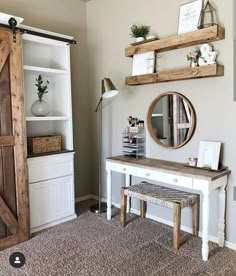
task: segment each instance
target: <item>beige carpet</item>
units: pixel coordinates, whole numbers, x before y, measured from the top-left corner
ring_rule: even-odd
[[[0,252],[0,276],[12,276],[16,275],[35,276],[47,276],[51,275],[60,276],[72,275],[81,276],[93,275],[100,276],[118,275],[137,276],[146,275],[150,276],[154,275],[173,276],[181,275],[185,276],[194,275],[209,275],[236,276],[236,251],[225,248],[219,248],[216,244],[210,243],[210,257],[208,262],[201,261],[201,239],[192,236],[186,233],[182,232],[182,238],[184,242],[180,249],[177,251],[172,248],[172,228],[147,219],[142,219],[134,215],[128,215],[129,222],[125,228],[120,227],[118,209],[113,209],[114,216],[111,222],[107,222],[105,214],[97,215],[87,211],[88,203],[79,205],[79,217],[72,221],[51,228],[41,233],[33,238],[29,241]],[[13,268],[9,265],[9,255],[15,251],[20,251],[26,256],[26,261],[25,266],[19,269]]]

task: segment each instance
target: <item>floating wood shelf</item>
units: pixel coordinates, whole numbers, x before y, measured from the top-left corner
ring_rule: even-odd
[[[151,74],[147,74],[135,76],[130,76],[126,77],[125,81],[126,85],[137,85],[155,83],[171,81],[182,80],[199,78],[206,77],[210,77],[223,76],[224,74],[224,65],[215,64],[213,65],[202,66],[190,68],[174,69],[166,71],[159,72]]]
[[[215,41],[225,39],[225,29],[217,25],[216,25],[210,27],[186,33],[180,35],[176,35],[161,39],[129,47],[125,49],[125,57],[131,57],[135,54],[142,53],[149,51],[165,52],[166,51],[182,48]]]

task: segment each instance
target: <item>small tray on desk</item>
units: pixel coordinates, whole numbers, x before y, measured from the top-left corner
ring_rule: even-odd
[[[192,168],[196,168],[197,169],[209,171],[214,172],[220,172],[228,168],[227,166],[222,166],[217,170],[212,169],[204,167],[202,167],[192,166],[187,163],[185,163],[184,166]]]

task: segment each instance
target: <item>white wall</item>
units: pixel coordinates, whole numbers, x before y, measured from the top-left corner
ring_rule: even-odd
[[[104,76],[110,77],[121,93],[110,102],[104,101],[106,105],[103,110],[104,121],[103,134],[103,156],[120,155],[122,147],[121,142],[122,132],[126,124],[128,115],[132,115],[146,120],[146,115],[149,105],[155,97],[164,92],[175,91],[184,94],[192,103],[196,111],[197,119],[197,126],[194,135],[188,144],[178,150],[168,150],[156,144],[148,135],[147,140],[147,156],[160,159],[182,162],[186,162],[190,156],[197,156],[198,152],[199,140],[219,141],[223,143],[223,164],[229,166],[232,172],[229,178],[227,196],[227,214],[226,218],[227,230],[227,240],[236,244],[236,224],[235,215],[236,203],[233,199],[233,194],[232,190],[236,179],[235,175],[236,169],[235,155],[236,149],[236,131],[234,130],[236,118],[236,104],[233,100],[233,56],[232,1],[213,0],[217,9],[219,23],[226,29],[226,36],[224,40],[213,43],[215,50],[220,51],[217,60],[225,66],[225,73],[224,77],[209,78],[144,85],[131,87],[124,84],[125,76],[130,75],[132,63],[132,59],[125,57],[124,50],[131,43],[130,32],[130,27],[133,23],[150,25],[152,30],[157,33],[160,38],[172,35],[177,33],[179,6],[190,1],[186,0],[148,0],[122,0],[118,1],[112,0],[94,0],[87,3],[87,28],[89,63],[89,74],[92,97],[90,106],[95,107],[101,93],[100,82]],[[162,54],[161,63],[175,67],[188,66],[186,59],[187,52],[195,47],[188,48]],[[210,227],[210,235],[217,236],[217,223],[216,218],[218,214],[218,194],[214,192],[211,196],[211,205],[210,214],[213,219],[213,223]],[[112,196],[114,201],[120,202],[120,188],[125,181],[123,177],[118,174],[113,174],[113,191]],[[97,190],[97,176],[96,172],[97,164],[97,152],[94,147],[94,179],[94,190]],[[156,208],[149,211],[154,215],[154,211],[164,218],[171,218],[171,213],[163,209],[159,214]],[[183,225],[190,226],[190,214],[185,210]],[[106,173],[103,165],[103,196],[106,196]],[[94,112],[93,117],[94,131],[96,128],[96,115]],[[96,132],[94,132],[94,146],[97,140]]]
[[[90,96],[88,88],[87,45],[86,20],[86,3],[76,0],[65,1],[63,0],[14,0],[10,1],[1,1],[0,6],[0,12],[3,12],[25,18],[23,24],[55,32],[73,36],[77,41],[77,45],[71,45],[71,61],[72,83],[73,118],[74,132],[74,148],[76,152],[75,157],[75,187],[76,197],[90,194],[91,188],[90,151],[90,122],[89,118],[90,110]]]

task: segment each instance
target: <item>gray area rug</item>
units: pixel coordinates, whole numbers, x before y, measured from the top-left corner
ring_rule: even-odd
[[[81,276],[93,275],[100,276],[118,275],[137,276],[146,275],[150,276],[155,275],[172,276],[179,275],[183,276],[194,275],[209,275],[236,276],[236,252],[227,248],[219,248],[215,243],[210,243],[210,255],[208,263],[201,260],[201,239],[193,237],[189,234],[182,232],[182,245],[178,251],[172,249],[172,228],[148,219],[142,219],[130,213],[127,218],[128,225],[124,228],[120,226],[118,209],[113,209],[113,218],[110,222],[106,220],[106,214],[101,214],[97,215],[88,211],[88,203],[81,203],[78,210],[79,214],[77,219],[51,228],[38,234],[30,240],[21,244],[0,252],[0,276],[12,276],[16,275],[33,276],[47,276],[51,275],[60,276],[72,275]],[[21,268],[12,268],[9,263],[9,255],[16,251],[20,251],[26,256],[26,264]]]

